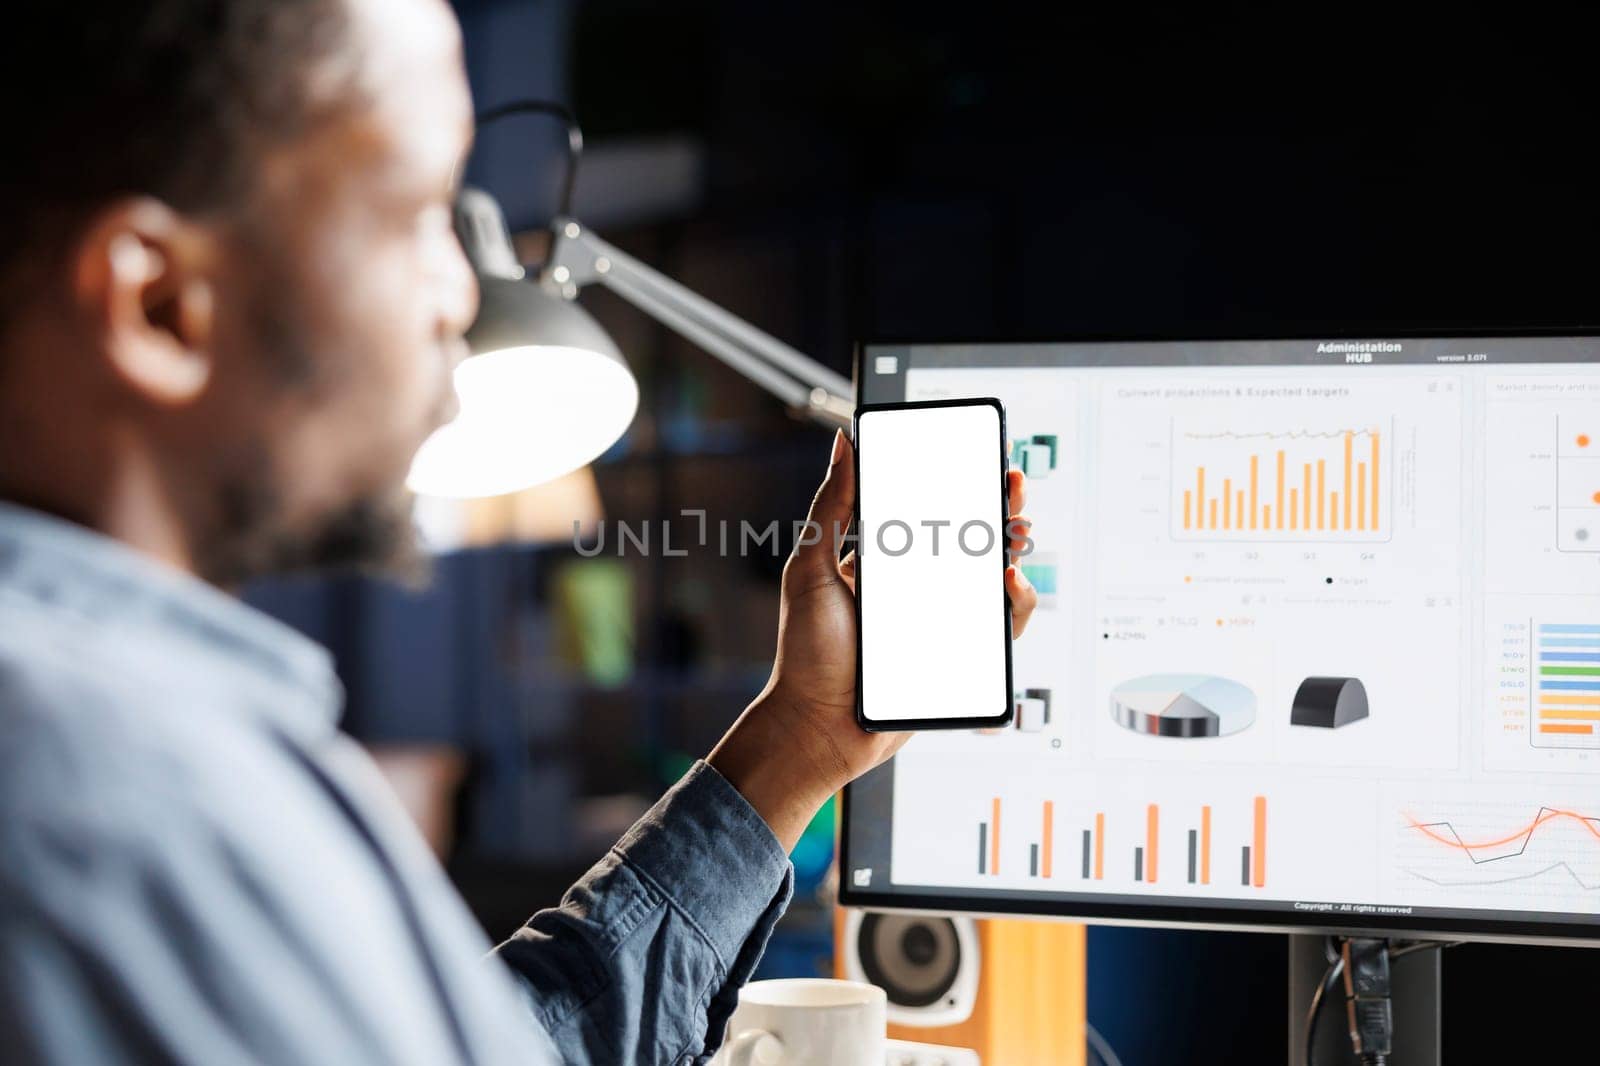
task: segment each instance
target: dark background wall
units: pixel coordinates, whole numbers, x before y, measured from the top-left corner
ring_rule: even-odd
[[[1281,5],[1271,10],[1151,3],[940,9],[929,4],[837,5],[625,0],[457,0],[479,106],[527,95],[561,98],[576,110],[592,145],[580,174],[576,212],[607,238],[846,374],[853,342],[872,337],[1062,338],[1108,334],[1213,336],[1575,327],[1600,322],[1591,264],[1600,230],[1592,157],[1593,93],[1588,29],[1529,10]],[[405,690],[427,694],[435,731],[477,754],[454,870],[491,933],[501,935],[599,853],[592,813],[605,797],[658,792],[686,758],[703,753],[763,683],[770,663],[780,558],[631,559],[620,564],[635,618],[628,678],[597,685],[563,672],[542,649],[560,626],[557,589],[571,549],[550,545],[487,552],[449,562],[435,600],[405,604],[358,584],[330,593],[353,681],[352,724],[383,737],[396,686],[356,676],[399,644],[435,649]],[[645,390],[636,426],[594,469],[608,518],[658,521],[686,507],[756,524],[801,516],[825,464],[826,434],[794,421],[751,386],[602,292],[583,298],[628,353]],[[1090,1016],[1129,1064],[1284,1061],[1286,958],[1282,938],[1258,935],[1095,929],[1091,939]],[[1446,959],[1446,1062],[1477,1062],[1579,1043],[1600,954],[1482,946],[1454,949]],[[484,133],[470,175],[502,199],[517,228],[537,229],[554,209],[560,131],[522,119]],[[805,897],[773,957],[792,971],[816,964],[828,949]],[[452,620],[453,638],[382,619],[405,609]]]

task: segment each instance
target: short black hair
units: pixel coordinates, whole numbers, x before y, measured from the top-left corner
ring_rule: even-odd
[[[350,42],[344,0],[26,0],[4,49],[15,86],[0,104],[0,129],[7,130],[7,198],[0,214],[0,315],[10,311],[26,268],[54,260],[61,246],[94,211],[122,195],[150,195],[188,213],[226,209],[247,194],[263,149],[303,132],[324,106],[310,90],[313,74]]]

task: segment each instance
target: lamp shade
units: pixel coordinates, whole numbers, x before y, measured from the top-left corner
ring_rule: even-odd
[[[639,403],[637,382],[607,334],[580,306],[549,293],[536,283],[489,277],[482,280],[482,304],[478,319],[466,337],[474,353],[455,369],[455,385],[460,404],[459,416],[432,434],[415,457],[408,481],[413,491],[426,495],[467,497],[506,494],[555,478],[593,460],[619,438],[631,422]]]
[[[453,380],[460,403],[459,415],[426,440],[413,462],[407,486],[422,495],[457,497],[491,496],[513,492],[560,476],[595,459],[623,434],[638,408],[638,384],[609,335],[581,306],[521,277],[498,206],[481,190],[465,190],[457,208],[457,230],[478,274],[481,308],[465,338],[473,354],[456,368]]]

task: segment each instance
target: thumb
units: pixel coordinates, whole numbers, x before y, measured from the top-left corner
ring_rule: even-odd
[[[797,540],[794,558],[796,567],[815,576],[829,575],[838,578],[839,549],[852,519],[855,500],[855,477],[852,445],[842,430],[837,430],[827,475],[815,496],[808,514],[806,526]]]

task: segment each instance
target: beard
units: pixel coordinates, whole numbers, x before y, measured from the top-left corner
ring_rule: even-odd
[[[219,587],[235,588],[251,580],[278,575],[317,572],[354,572],[383,577],[420,589],[431,577],[431,561],[422,549],[413,518],[414,496],[405,489],[353,498],[306,528],[288,530],[277,521],[281,497],[260,463],[251,463],[256,469],[228,479],[219,490],[219,524],[196,566],[203,578]]]

